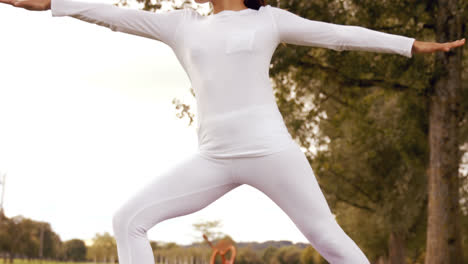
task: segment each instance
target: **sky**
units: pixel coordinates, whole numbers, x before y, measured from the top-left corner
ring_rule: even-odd
[[[19,214],[35,220],[48,222],[63,241],[75,238],[90,240],[97,233],[108,232],[112,234],[112,217],[115,211],[132,195],[163,172],[196,151],[197,141],[194,125],[189,126],[187,118],[179,119],[171,99],[176,98],[191,106],[191,113],[196,113],[195,100],[190,92],[190,81],[172,50],[164,43],[134,35],[112,31],[107,28],[69,17],[52,17],[50,11],[30,11],[0,3],[0,171],[7,172],[4,199],[4,212],[9,218]],[[201,238],[191,225],[200,221],[221,221],[222,227],[218,230],[238,241],[286,240],[308,243],[306,239],[286,214],[262,192],[245,184],[226,194],[200,211],[160,222],[148,231],[148,238],[152,240],[185,244]]]

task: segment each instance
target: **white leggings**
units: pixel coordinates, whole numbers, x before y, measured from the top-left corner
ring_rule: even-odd
[[[164,220],[193,213],[204,208],[231,190],[243,184],[247,184],[261,191],[271,199],[285,212],[313,246],[330,264],[370,264],[369,260],[355,243],[342,229],[335,220],[315,177],[314,173],[305,155],[296,142],[292,141],[291,145],[278,152],[264,156],[236,158],[213,158],[199,152],[182,161],[176,166],[169,169],[127,201],[113,216],[113,228],[117,243],[119,263],[124,264],[155,264],[153,252],[147,237],[147,231],[158,223]]]

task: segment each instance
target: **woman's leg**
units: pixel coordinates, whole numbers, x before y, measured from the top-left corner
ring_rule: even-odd
[[[286,213],[317,251],[329,262],[333,264],[366,264],[370,263],[364,254],[351,238],[345,233],[335,220],[306,157],[298,145],[294,142],[291,146],[280,152],[264,156],[252,158],[233,159],[233,172],[238,181],[249,185],[263,192]]]
[[[189,214],[204,208],[229,191],[240,185],[232,180],[231,169],[231,159],[213,159],[204,157],[197,153],[181,162],[158,176],[119,208],[113,217],[113,228],[117,243],[118,256],[120,264],[155,264],[153,252],[147,237],[147,231],[156,224],[170,218]]]

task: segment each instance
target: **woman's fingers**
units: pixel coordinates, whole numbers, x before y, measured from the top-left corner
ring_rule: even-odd
[[[441,43],[437,43],[440,45],[434,50],[438,51],[437,50],[445,51],[446,52],[453,48],[455,48],[461,46],[465,43],[465,39],[460,39],[462,40],[458,40],[451,42]]]
[[[13,4],[13,0],[0,0],[0,3],[11,4]]]
[[[12,5],[18,7],[21,5],[21,1],[17,0],[0,0],[1,3],[4,3]]]
[[[21,7],[26,9],[29,10],[41,11],[51,9],[49,8],[50,4],[50,0],[0,0],[0,3],[4,3],[12,5],[16,7]]]
[[[17,0],[0,0],[0,4],[1,3],[9,4],[15,6],[19,6],[17,5],[19,1]]]
[[[17,7],[24,7],[22,8],[26,7],[23,5],[25,4],[24,1],[18,0],[13,0],[13,5]]]
[[[447,51],[451,48],[453,48],[461,46],[465,43],[465,38],[463,38],[463,39],[451,42],[450,44],[449,42],[449,46]]]
[[[416,41],[414,42],[412,51],[415,53],[430,53],[438,51],[442,51],[447,52],[451,50],[449,49],[455,48],[461,46],[465,44],[465,38],[456,41],[443,43],[431,42]]]

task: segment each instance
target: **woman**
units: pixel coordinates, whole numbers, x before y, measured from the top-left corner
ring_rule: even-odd
[[[154,256],[146,235],[148,230],[164,220],[193,213],[207,206],[231,190],[243,184],[248,184],[266,194],[287,214],[312,245],[331,264],[364,264],[370,262],[351,238],[347,236],[335,220],[305,155],[289,134],[277,106],[268,75],[271,56],[280,42],[338,50],[359,50],[398,54],[411,58],[413,53],[426,53],[438,51],[446,51],[464,44],[465,39],[447,43],[420,42],[412,38],[370,30],[359,26],[340,25],[306,19],[285,10],[265,4],[263,0],[252,1],[234,0],[197,0],[198,3],[212,2],[214,13],[208,16],[203,16],[188,8],[161,13],[117,7],[109,4],[86,2],[77,0],[0,0],[5,3],[31,10],[51,10],[52,16],[68,16],[123,32],[160,41],[170,46],[188,75],[195,91],[197,103],[197,131],[199,147],[197,153],[164,172],[132,197],[114,214],[113,221],[114,234],[117,241],[119,262],[123,264],[154,264]]]

